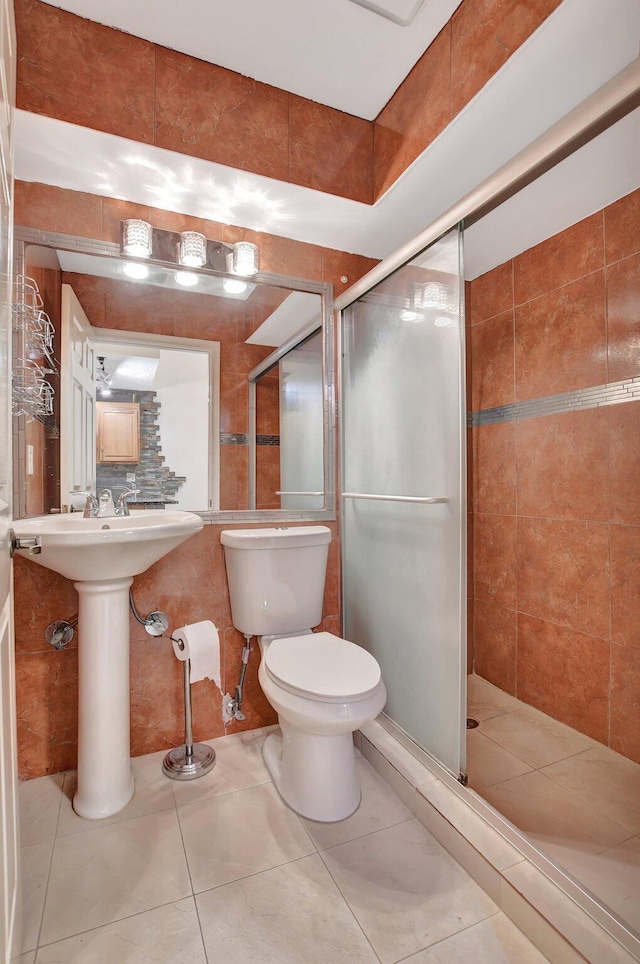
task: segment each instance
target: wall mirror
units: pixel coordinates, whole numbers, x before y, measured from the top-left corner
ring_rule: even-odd
[[[14,515],[18,517],[83,508],[83,490],[137,490],[127,498],[133,508],[180,508],[197,512],[212,521],[230,519],[264,521],[334,519],[333,470],[333,356],[332,285],[260,272],[245,281],[213,268],[189,268],[191,286],[185,287],[175,264],[149,258],[145,278],[131,277],[131,263],[115,244],[16,227],[16,290],[14,314]],[[35,317],[46,332],[44,348],[25,339],[24,320]],[[37,396],[38,412],[29,404]]]

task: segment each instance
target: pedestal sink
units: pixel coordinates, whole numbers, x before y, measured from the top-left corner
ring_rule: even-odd
[[[39,540],[40,553],[29,555],[33,550],[17,549],[21,555],[72,580],[79,595],[79,645],[78,782],[73,804],[78,815],[91,819],[105,818],[121,810],[133,797],[134,787],[130,764],[129,615],[129,589],[135,577],[203,527],[203,519],[192,513],[172,510],[138,511],[128,517],[84,518],[79,514],[44,516],[15,521],[14,529],[17,540]]]

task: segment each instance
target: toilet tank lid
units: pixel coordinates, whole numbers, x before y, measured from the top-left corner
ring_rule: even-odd
[[[244,550],[273,549],[284,549],[328,544],[331,540],[331,532],[326,526],[283,526],[274,528],[263,528],[223,530],[220,535],[220,540],[222,545]]]

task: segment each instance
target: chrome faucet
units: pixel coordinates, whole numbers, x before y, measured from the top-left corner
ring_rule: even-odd
[[[128,495],[135,495],[139,493],[141,489],[135,488],[122,491],[118,497],[115,508],[115,515],[128,517],[130,514],[128,504],[126,500]]]
[[[97,496],[88,491],[74,489],[72,494],[76,496],[85,496],[86,500],[83,514],[84,518],[110,518],[122,516],[128,517],[130,513],[127,501],[127,496],[136,494],[140,492],[138,488],[124,490],[118,497],[115,505],[111,489],[104,488]]]

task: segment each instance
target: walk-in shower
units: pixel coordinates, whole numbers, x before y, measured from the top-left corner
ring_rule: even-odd
[[[640,127],[640,64],[637,60],[339,298],[342,337],[341,430],[341,517],[344,635],[373,651],[382,668],[389,696],[383,725],[420,756],[423,750],[469,787],[456,789],[477,813],[488,813],[509,835],[517,827],[527,855],[620,944],[640,955],[637,891],[640,884],[640,747],[637,736],[640,672],[637,616],[640,596],[639,412],[638,293],[640,289],[640,186],[636,148]],[[471,691],[480,725],[465,739],[467,537],[477,542],[471,557]],[[474,436],[467,508],[466,443],[467,425]],[[465,399],[465,341],[469,399]],[[463,274],[463,221],[467,287]]]

